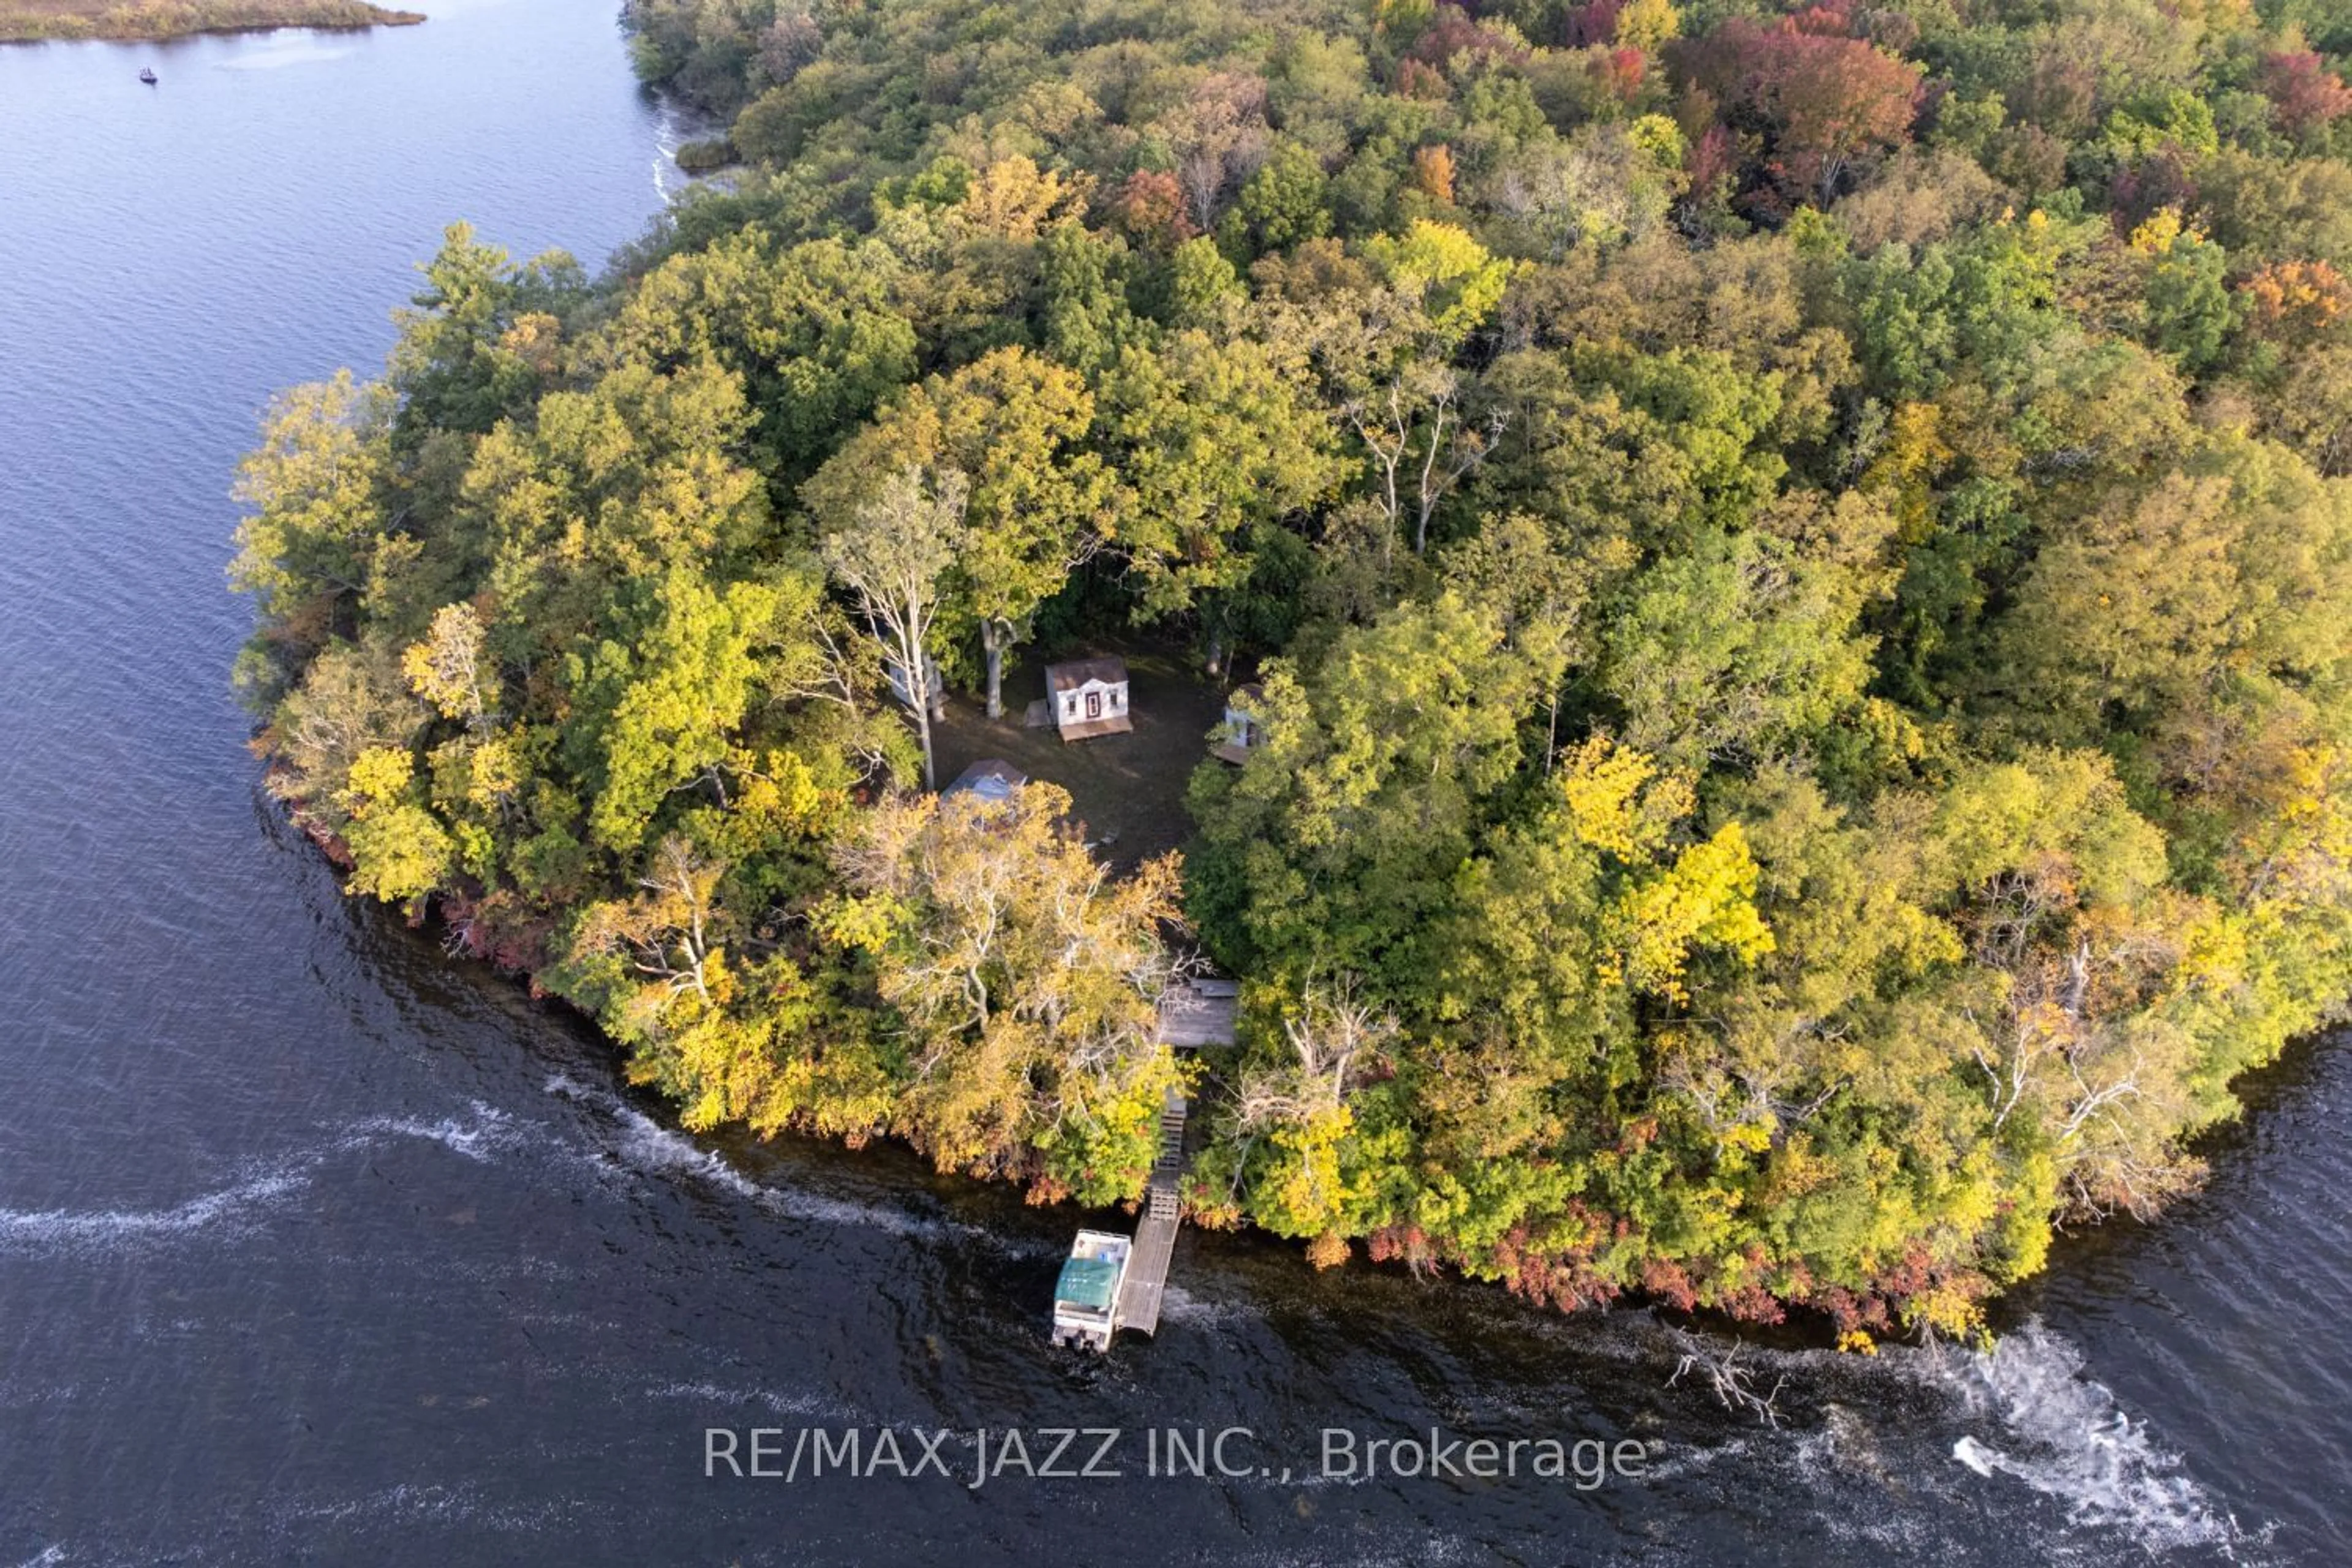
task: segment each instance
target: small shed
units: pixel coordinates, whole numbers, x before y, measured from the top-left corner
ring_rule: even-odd
[[[1128,670],[1122,658],[1097,658],[1055,664],[1046,668],[1047,697],[1053,720],[1065,742],[1131,731],[1133,727],[1129,712]]]
[[[1221,761],[1238,765],[1244,763],[1251,749],[1264,744],[1266,737],[1263,718],[1263,688],[1255,682],[1235,689],[1226,699],[1223,720],[1211,748],[1211,754]]]
[[[1183,1047],[1234,1045],[1236,1037],[1237,984],[1229,979],[1196,975],[1169,987],[1160,999],[1158,1038],[1170,1046]]]
[[[968,795],[992,805],[1006,804],[1027,781],[1026,776],[1003,759],[990,758],[976,761],[964,770],[940,792],[942,800]]]
[[[936,658],[927,652],[923,658],[931,715],[934,720],[944,718],[946,713],[946,693],[942,673]],[[893,695],[900,703],[910,710],[915,706],[905,662],[886,653],[885,675]]]

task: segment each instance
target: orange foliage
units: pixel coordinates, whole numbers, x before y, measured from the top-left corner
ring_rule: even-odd
[[[1152,249],[1170,249],[1198,233],[1187,212],[1180,182],[1174,174],[1140,169],[1129,176],[1111,202],[1115,221],[1135,243]]]
[[[1318,1271],[1344,1264],[1349,1257],[1350,1247],[1346,1238],[1335,1231],[1327,1231],[1314,1239],[1307,1247],[1307,1258]]]
[[[1639,95],[1646,72],[1647,58],[1641,49],[1630,47],[1617,47],[1601,56],[1594,70],[1601,85],[1621,101],[1630,103]]]
[[[1416,149],[1412,155],[1414,183],[1418,188],[1439,203],[1450,205],[1454,201],[1455,180],[1454,163],[1449,148],[1443,143]]]
[[[2257,327],[2266,332],[2302,333],[2324,330],[2338,321],[2352,300],[2352,285],[2326,260],[2281,262],[2263,268],[2242,285]]]

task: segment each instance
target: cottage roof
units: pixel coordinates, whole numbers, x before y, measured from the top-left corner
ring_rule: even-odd
[[[1100,657],[1069,661],[1048,666],[1045,673],[1049,691],[1056,693],[1079,689],[1090,683],[1125,684],[1129,678],[1124,659],[1114,657]]]
[[[989,758],[977,761],[969,766],[941,792],[942,797],[969,793],[989,802],[1005,802],[1027,781],[1024,774],[1002,759]]]

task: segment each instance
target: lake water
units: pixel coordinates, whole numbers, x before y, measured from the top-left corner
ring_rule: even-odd
[[[356,906],[263,800],[226,676],[247,614],[224,589],[233,467],[273,388],[380,360],[419,260],[457,216],[520,254],[560,245],[594,264],[657,210],[676,131],[634,86],[602,0],[458,0],[414,30],[0,50],[0,1564],[1006,1563],[2336,1563],[2351,1531],[2352,1052],[2308,1047],[2262,1083],[2258,1115],[2215,1147],[2213,1185],[2161,1226],[2090,1237],[2010,1309],[2000,1352],[1750,1352],[1762,1384],[1783,1381],[1777,1429],[1727,1411],[1685,1379],[1667,1330],[1638,1312],[1564,1320],[1485,1289],[1356,1268],[1316,1277],[1289,1247],[1187,1233],[1160,1337],[1093,1363],[1044,1344],[1042,1310],[1076,1216],[931,1175],[901,1153],[684,1137],[661,1106],[627,1092],[597,1041],[375,909]],[[1655,1452],[1641,1482],[1321,1477],[1322,1430],[1394,1438],[1435,1426],[1467,1437],[1639,1440]],[[706,1427],[941,1429],[949,1478],[706,1479]],[[971,1479],[976,1428],[1121,1427],[1118,1479]],[[1234,1477],[1144,1476],[1145,1428],[1233,1429]]]

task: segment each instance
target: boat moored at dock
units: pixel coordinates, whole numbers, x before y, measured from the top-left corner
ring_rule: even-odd
[[[1117,1328],[1121,1289],[1132,1252],[1130,1238],[1111,1233],[1082,1229],[1078,1233],[1068,1258],[1064,1263],[1056,1286],[1053,1314],[1052,1340],[1056,1343],[1107,1352]]]

